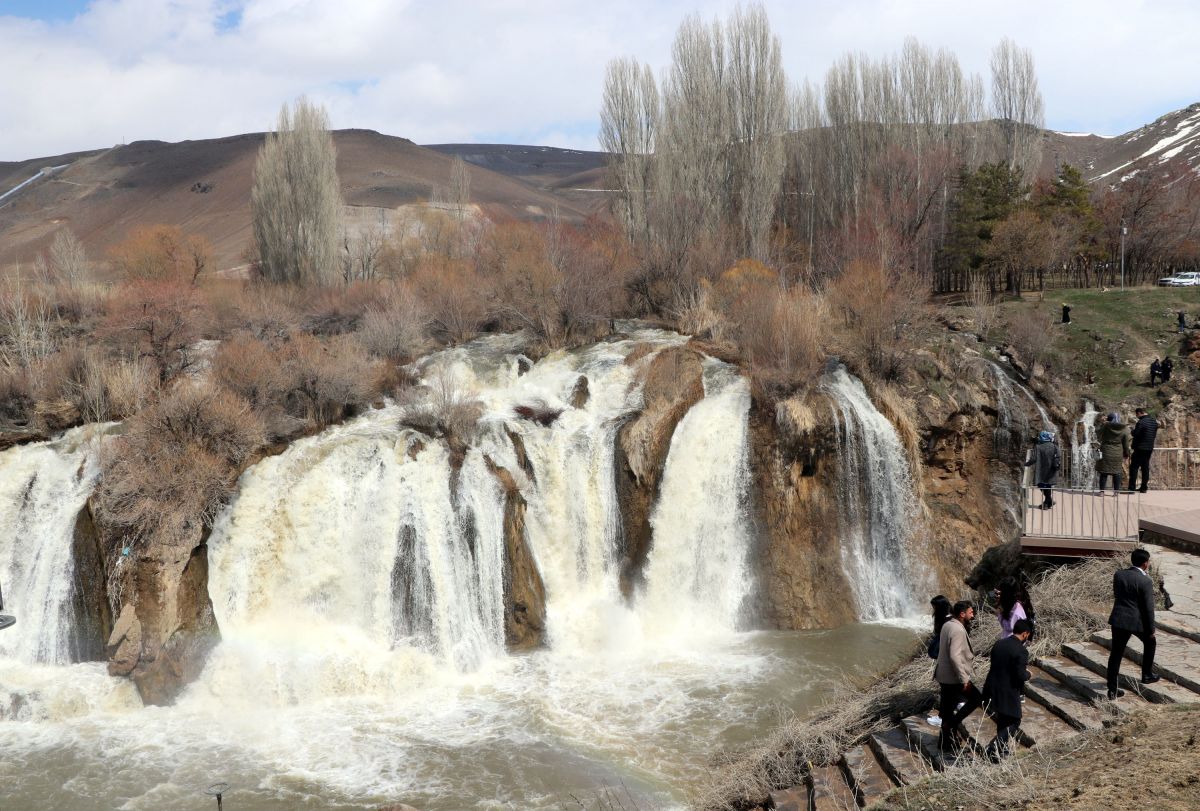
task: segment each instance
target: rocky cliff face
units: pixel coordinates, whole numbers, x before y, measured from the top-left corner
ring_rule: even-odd
[[[209,654],[220,638],[208,592],[207,527],[194,527],[191,543],[181,544],[147,543],[138,547],[131,557],[122,557],[121,538],[110,536],[110,555],[129,561],[117,575],[121,584],[118,617],[107,644],[109,674],[129,676],[134,682],[144,703],[156,705],[170,704],[202,670]]]

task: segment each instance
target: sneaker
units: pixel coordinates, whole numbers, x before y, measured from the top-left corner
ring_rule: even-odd
[[[1151,685],[1156,683],[1162,680],[1160,675],[1152,675],[1147,677],[1143,677],[1140,681],[1141,684],[1146,685]]]
[[[1123,689],[1118,689],[1114,691],[1108,691],[1107,696],[1108,700],[1115,700],[1126,695],[1126,691]]]
[[[1020,697],[1020,703],[1024,704],[1026,700],[1026,696],[1022,695]]]
[[[965,705],[965,701],[958,703],[955,708],[955,712],[957,712],[962,709]]]
[[[942,724],[942,720],[940,716],[934,715],[929,716],[925,719],[929,725],[936,728],[940,728]]]

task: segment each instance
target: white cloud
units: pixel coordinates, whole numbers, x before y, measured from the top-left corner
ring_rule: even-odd
[[[666,65],[675,28],[688,12],[710,17],[732,9],[733,0],[598,3],[581,0],[447,0],[441,3],[379,0],[97,0],[73,21],[52,24],[0,16],[0,160],[31,158],[140,138],[179,139],[226,135],[267,128],[281,103],[304,93],[328,106],[336,127],[369,127],[422,142],[473,141],[498,132],[514,140],[591,148],[606,61],[632,55],[660,69]],[[1119,133],[1198,98],[1194,82],[1200,60],[1191,38],[1200,27],[1200,5],[1181,0],[1031,2],[995,0],[987,10],[955,0],[864,0],[842,3],[771,1],[767,4],[791,78],[819,80],[832,60],[848,49],[878,55],[895,51],[909,33],[931,46],[954,49],[968,69],[985,73],[990,48],[1004,34],[1033,49],[1046,102],[1048,124],[1057,129]]]

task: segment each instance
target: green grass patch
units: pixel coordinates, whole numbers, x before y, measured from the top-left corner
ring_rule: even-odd
[[[1007,301],[1000,306],[1005,319],[1021,310],[1032,310],[1056,323],[1060,322],[1062,303],[1070,305],[1072,324],[1062,326],[1050,354],[1050,365],[1054,373],[1071,377],[1083,386],[1093,386],[1096,398],[1103,402],[1116,402],[1132,398],[1150,399],[1150,390],[1144,386],[1148,382],[1149,366],[1154,357],[1173,356],[1178,375],[1184,362],[1180,356],[1182,335],[1177,333],[1176,313],[1182,308],[1186,313],[1189,326],[1200,319],[1200,287],[1186,288],[1141,287],[1106,291],[1096,289],[1048,291],[1019,301]]]

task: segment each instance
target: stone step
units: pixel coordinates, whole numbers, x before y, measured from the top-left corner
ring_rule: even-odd
[[[854,811],[858,807],[855,793],[848,784],[842,771],[836,766],[814,767],[811,773],[811,811]]]
[[[865,743],[851,747],[843,754],[839,764],[861,807],[866,807],[874,803],[890,791],[894,784],[879,762],[871,749]]]
[[[1165,633],[1160,633],[1155,635],[1157,641],[1155,653],[1154,671],[1165,678],[1196,693],[1200,694],[1200,645],[1185,638]],[[1125,657],[1140,666],[1143,658],[1141,640],[1133,636],[1125,650]],[[1111,650],[1112,644],[1111,630],[1106,630],[1092,635],[1091,640],[1107,650]],[[1191,700],[1200,702],[1200,695],[1195,695]]]
[[[1062,683],[1043,669],[1030,665],[1031,678],[1025,685],[1027,699],[1038,703],[1077,730],[1084,731],[1102,728],[1104,719],[1104,714],[1074,689]]]
[[[868,736],[867,742],[882,767],[892,781],[899,785],[907,785],[920,780],[932,773],[932,768],[917,754],[912,751],[904,731],[899,727],[892,727]]]
[[[1156,610],[1156,624],[1159,629],[1200,642],[1200,557],[1146,544],[1145,546],[1151,553],[1152,568],[1163,576],[1166,589],[1171,594],[1174,604],[1172,611]]]
[[[1119,712],[1127,712],[1145,704],[1142,698],[1130,692],[1112,702],[1107,702],[1107,690],[1105,678],[1069,659],[1060,656],[1040,657],[1036,662],[1037,666],[1086,699],[1102,707],[1106,706],[1114,708]]]
[[[926,715],[915,715],[907,717],[902,720],[902,728],[911,748],[922,755],[936,770],[941,771],[946,767],[939,746],[940,731],[926,723]]]
[[[1018,737],[1022,745],[1030,748],[1049,744],[1075,734],[1076,728],[1052,713],[1029,696],[1022,705],[1022,717]]]
[[[770,793],[770,797],[773,808],[777,811],[810,811],[810,789],[808,784]]]
[[[1121,674],[1118,684],[1128,691],[1137,693],[1147,700],[1154,703],[1188,703],[1195,700],[1195,693],[1164,680],[1150,686],[1144,686],[1139,683],[1137,677]],[[1071,642],[1063,645],[1062,650],[1065,655],[1104,679],[1106,674],[1109,651],[1093,642]]]

